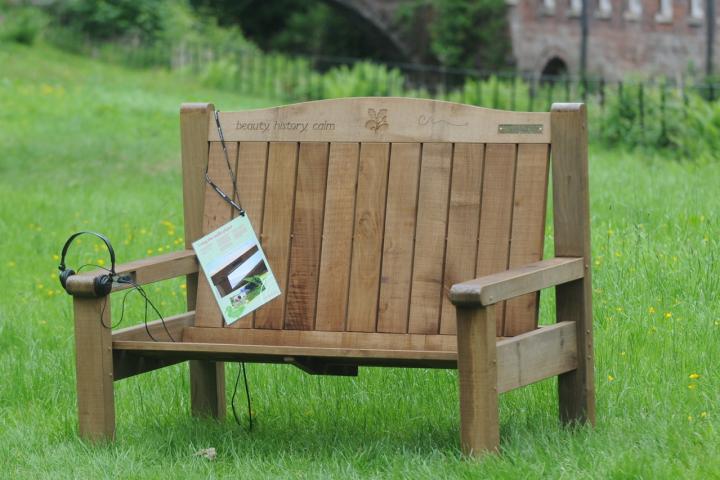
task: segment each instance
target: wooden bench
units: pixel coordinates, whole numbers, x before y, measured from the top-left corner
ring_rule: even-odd
[[[248,212],[282,290],[283,295],[232,325],[226,327],[203,274],[199,274],[191,242],[232,219],[233,211],[205,181],[205,168],[225,192],[233,191],[210,104],[185,104],[181,110],[182,156],[186,250],[122,265],[117,270],[142,285],[186,274],[188,312],[165,321],[176,342],[170,342],[159,321],[147,327],[160,342],[151,341],[143,324],[112,332],[100,323],[101,314],[110,325],[110,309],[102,299],[74,296],[80,435],[92,439],[113,438],[115,431],[113,381],[190,359],[192,413],[217,417],[225,416],[224,361],[290,363],[312,374],[356,375],[360,366],[459,368],[461,447],[468,455],[497,449],[499,441],[498,394],[553,376],[559,376],[560,417],[564,422],[595,421],[591,307],[590,252],[586,112],[581,104],[555,104],[550,113],[507,112],[431,100],[392,98],[355,98],[311,102],[274,108],[219,114],[231,160],[236,168],[240,200]],[[555,286],[557,323],[538,327],[539,290]],[[552,164],[554,257],[543,261],[549,169]],[[68,291],[87,292],[93,272],[69,278]]]

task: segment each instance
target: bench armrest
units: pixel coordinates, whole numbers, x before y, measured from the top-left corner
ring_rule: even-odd
[[[198,264],[195,252],[191,250],[183,250],[127,263],[116,266],[116,272],[119,276],[126,277],[136,284],[141,285],[169,279],[198,272]],[[70,276],[67,281],[66,288],[69,293],[75,296],[93,297],[93,282],[95,277],[106,272],[96,270]],[[112,291],[114,292],[130,288],[130,285],[122,283],[114,283]]]
[[[450,290],[449,299],[457,306],[487,306],[522,295],[582,278],[584,274],[584,259],[575,257],[558,257],[537,262],[453,285]]]

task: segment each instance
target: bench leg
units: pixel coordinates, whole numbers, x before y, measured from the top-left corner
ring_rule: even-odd
[[[102,325],[110,325],[110,298],[92,299],[79,298],[75,297],[74,302],[76,357],[77,398],[79,418],[79,433],[82,438],[93,441],[112,440],[115,434],[115,424],[113,374],[112,338],[111,330]]]
[[[593,348],[589,280],[582,279],[556,287],[557,322],[569,320],[575,321],[577,330],[577,369],[560,375],[558,381],[560,420],[565,423],[586,423],[595,424],[594,358]]]
[[[190,362],[191,411],[193,416],[205,416],[220,419],[224,419],[226,411],[225,386],[225,374],[223,362],[204,361],[195,360]]]
[[[497,377],[495,305],[487,307],[465,308],[457,307],[458,376],[459,380],[461,445],[463,453],[472,456],[479,456],[486,452],[498,451],[499,445],[499,423]]]

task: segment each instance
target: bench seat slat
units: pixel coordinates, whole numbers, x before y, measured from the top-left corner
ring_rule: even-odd
[[[338,364],[455,368],[457,361],[454,337],[446,335],[424,335],[272,330],[267,330],[199,328],[187,327],[182,342],[113,341],[113,349],[120,351],[132,351],[144,355],[173,358],[174,353],[184,358],[195,355],[199,358],[221,360],[277,362],[292,362],[295,357],[317,357],[334,359]],[[547,326],[510,338],[497,338],[498,393],[502,393],[537,381],[575,369],[577,365],[576,322],[567,321]],[[305,340],[298,344],[292,336],[317,336],[324,333],[331,347],[322,347]],[[419,339],[413,349],[388,347],[387,341],[375,339],[391,338],[394,345],[401,345],[400,338],[406,345],[409,339]],[[275,341],[283,339],[283,343],[266,344],[263,335]],[[453,349],[438,349],[449,340],[454,340],[447,345]],[[338,340],[337,336],[354,340]],[[343,343],[355,345],[342,347]]]

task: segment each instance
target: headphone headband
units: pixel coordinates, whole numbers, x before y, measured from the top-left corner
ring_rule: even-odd
[[[82,231],[75,233],[69,237],[62,248],[61,257],[59,268],[60,271],[65,271],[66,268],[65,263],[65,258],[70,245],[75,238],[81,235],[86,234],[93,235],[104,242],[110,254],[111,264],[110,275],[116,276],[115,269],[115,252],[108,238],[99,233],[91,231]]]

